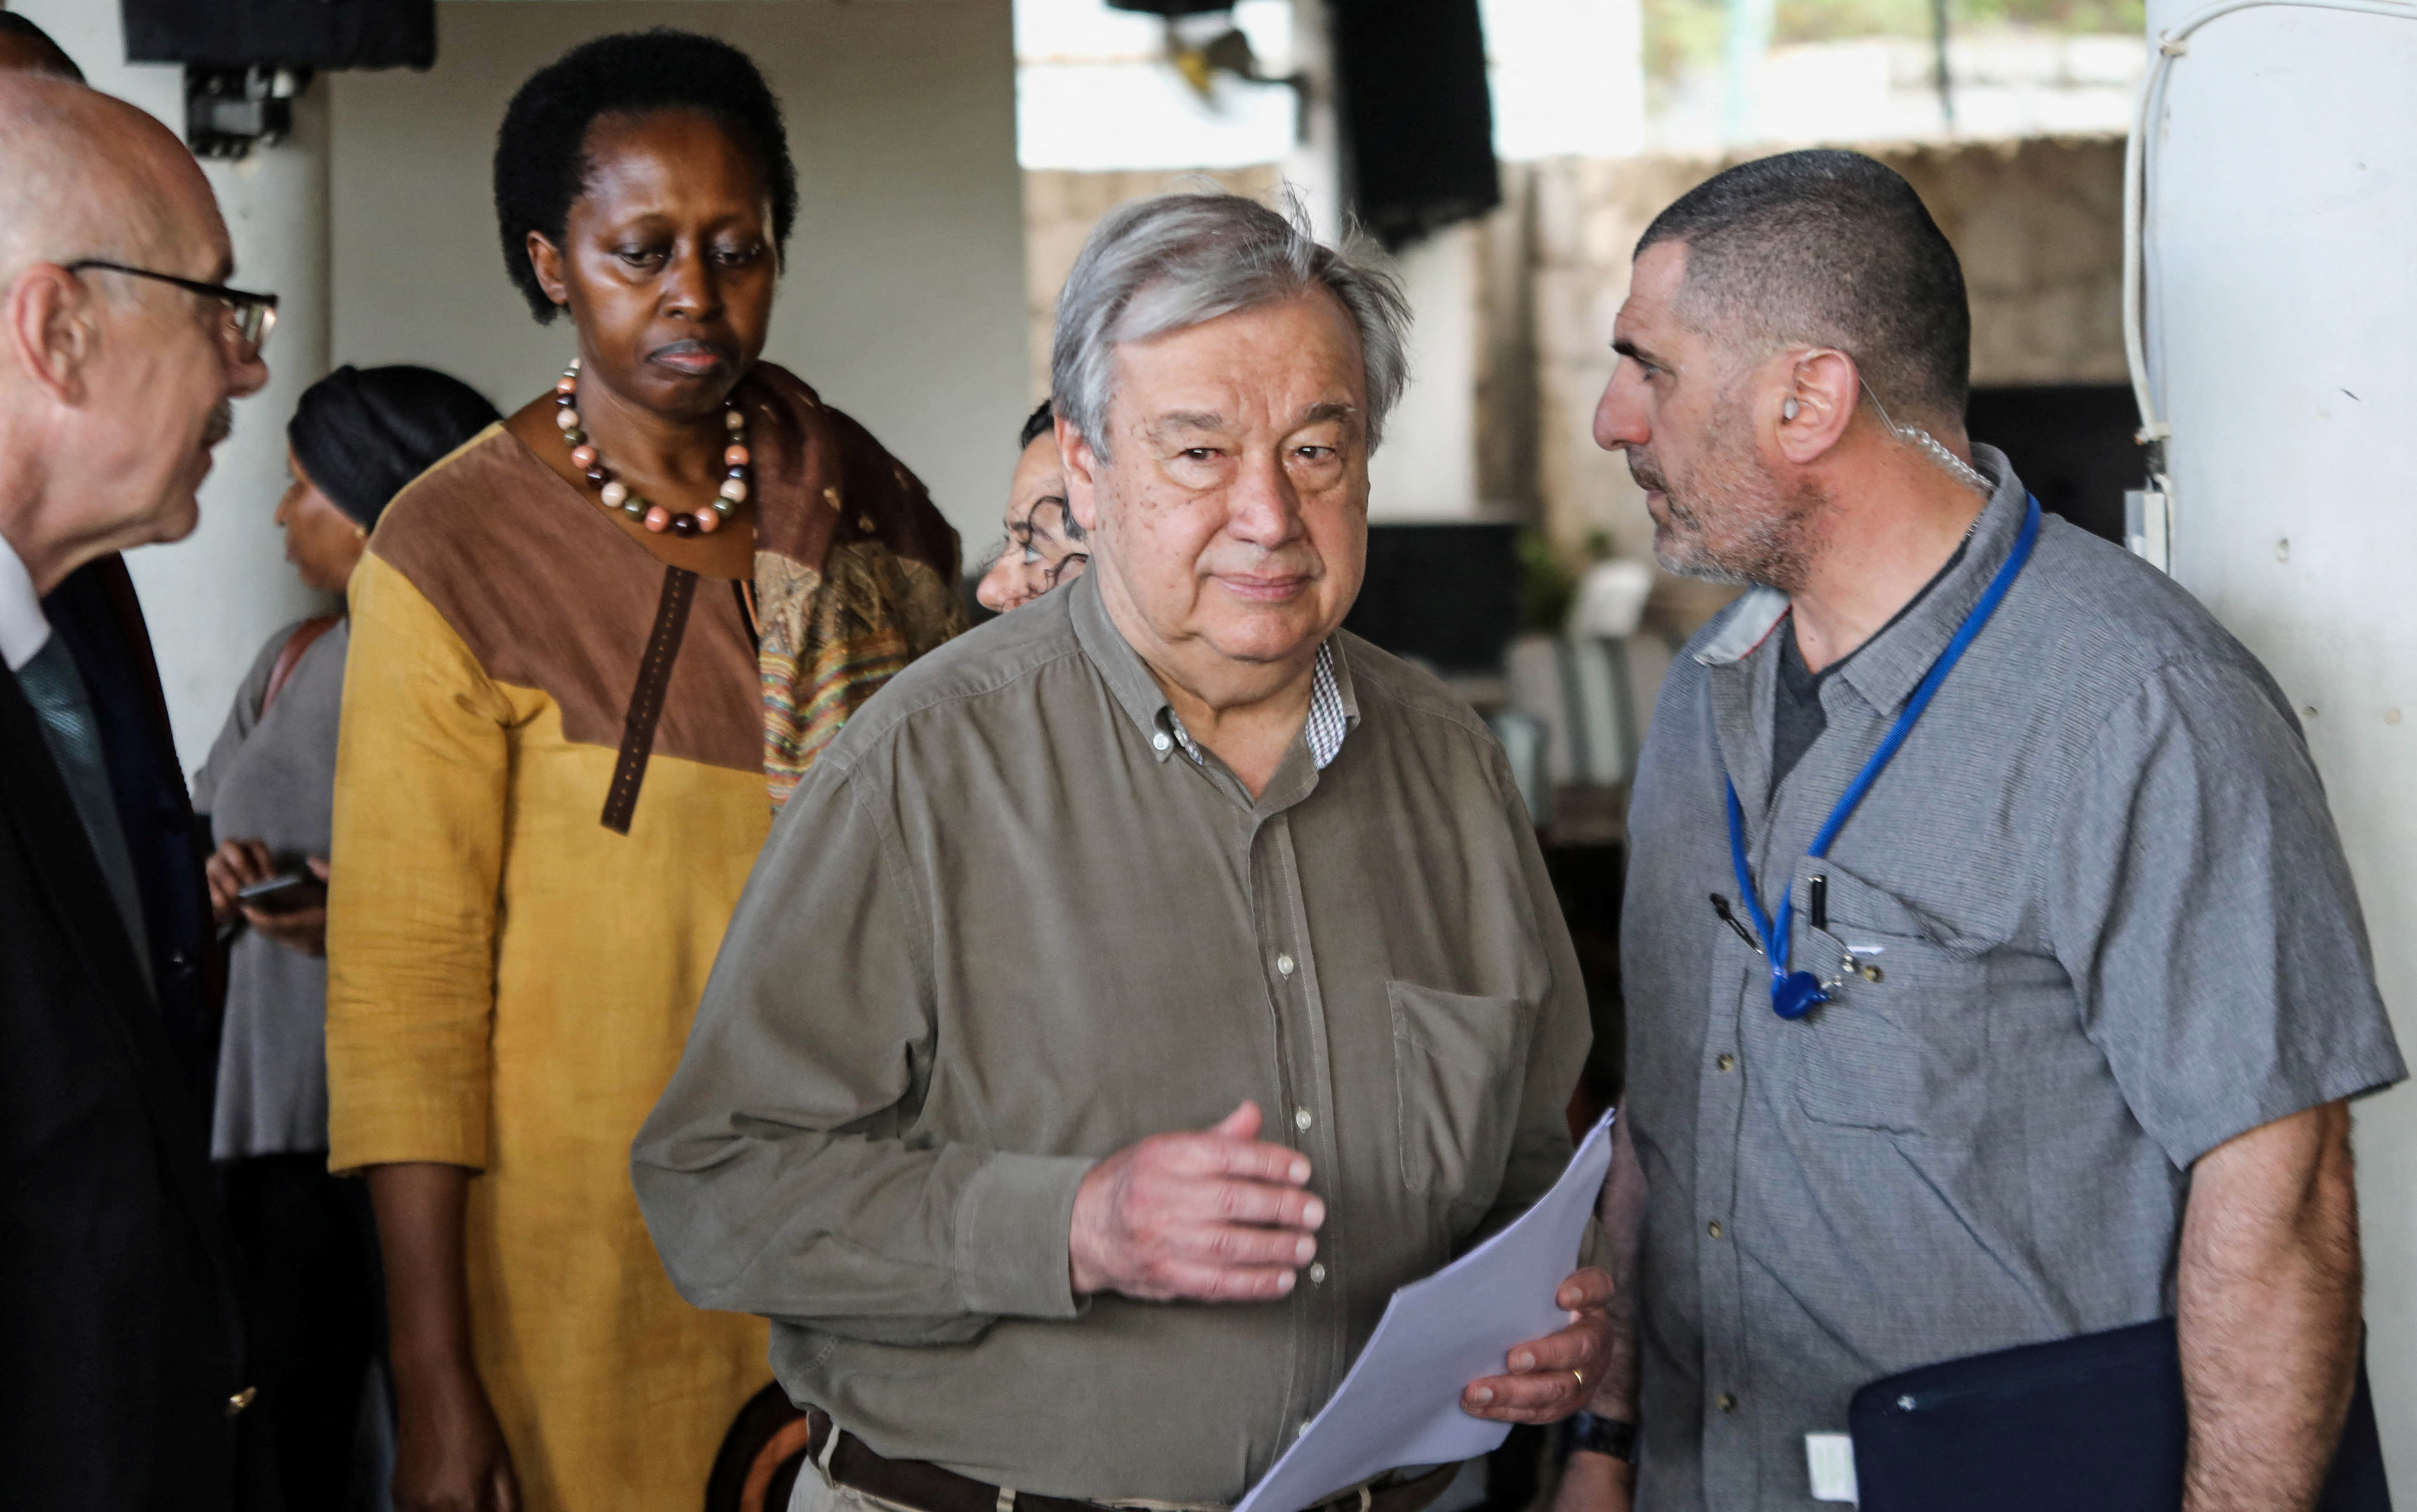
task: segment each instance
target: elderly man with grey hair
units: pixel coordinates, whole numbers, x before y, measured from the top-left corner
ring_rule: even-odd
[[[793,1508],[1071,1512],[1091,1504],[1209,1508],[1236,1502],[1333,1393],[1395,1288],[1432,1271],[1545,1191],[1571,1152],[1563,1111],[1589,1039],[1580,978],[1526,813],[1486,727],[1431,678],[1339,629],[1363,575],[1368,457],[1404,382],[1405,309],[1392,286],[1247,199],[1183,194],[1124,207],[1095,230],[1061,297],[1053,365],[1070,504],[1096,545],[1089,574],[902,673],[828,749],[784,810],[725,940],[681,1068],[635,1146],[636,1188],[674,1280],[694,1303],[769,1315],[776,1371],[813,1426]],[[1561,1285],[1569,1326],[1512,1349],[1501,1374],[1467,1384],[1465,1409],[1506,1421],[1553,1421],[1578,1408],[1607,1357],[1609,1277],[1589,1268]],[[1336,1500],[1372,1512],[1411,1512],[1439,1492],[1452,1467],[1406,1466]]]
[[[86,662],[81,603],[62,588],[118,551],[186,537],[198,523],[197,490],[229,428],[228,404],[266,381],[259,349],[270,299],[228,289],[234,251],[206,178],[176,136],[143,112],[59,77],[0,71],[0,1503],[28,1508],[226,1510],[261,1504],[261,1417],[245,1338],[240,1276],[208,1162],[208,1128],[172,1017],[178,985],[145,946],[167,930],[180,871],[198,893],[199,858],[163,821],[185,804],[173,774],[119,789],[117,772],[144,772],[144,708],[125,722],[111,716],[157,684],[122,674],[134,652],[150,658],[129,614],[110,660]]]

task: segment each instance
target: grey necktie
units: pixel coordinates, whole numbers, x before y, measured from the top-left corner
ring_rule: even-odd
[[[151,982],[146,933],[134,871],[105,764],[97,720],[83,679],[64,642],[55,633],[15,675],[39,721],[48,746],[65,781],[126,929],[132,954],[148,986]]]

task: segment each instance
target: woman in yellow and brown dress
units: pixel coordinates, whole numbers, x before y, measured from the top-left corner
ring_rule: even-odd
[[[356,573],[335,805],[328,1018],[332,1167],[368,1172],[387,1263],[401,1426],[396,1488],[401,1508],[674,1509],[697,1504],[722,1431],[768,1373],[762,1323],[688,1308],[665,1280],[631,1191],[627,1149],[676,1063],[727,920],[779,803],[846,717],[898,670],[957,628],[956,540],[916,480],[859,427],[783,370],[758,362],[797,194],[777,103],[745,54],[702,37],[661,31],[591,41],[529,79],[510,106],[497,142],[494,188],[507,264],[540,320],[571,314],[578,358],[549,391],[426,473],[388,507]]]

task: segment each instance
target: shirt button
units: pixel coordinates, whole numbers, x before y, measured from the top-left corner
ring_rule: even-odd
[[[1736,1060],[1733,1054],[1724,1053],[1716,1058],[1716,1067],[1718,1071],[1725,1073],[1734,1070]]]
[[[1305,1131],[1314,1126],[1314,1116],[1311,1111],[1305,1108],[1300,1108],[1295,1112],[1294,1119],[1297,1128]]]
[[[1304,1421],[1298,1426],[1296,1432],[1296,1439],[1305,1437],[1309,1432],[1311,1425],[1308,1421]]]
[[[1733,1394],[1723,1392],[1716,1399],[1716,1405],[1723,1414],[1733,1414],[1737,1408],[1739,1400]]]
[[[1708,1232],[1710,1237],[1717,1239],[1722,1238],[1724,1231],[1722,1223],[1716,1219],[1710,1222],[1708,1226]]]
[[[1296,963],[1288,954],[1280,953],[1276,959],[1276,965],[1280,975],[1288,977],[1294,974]]]
[[[1152,736],[1151,743],[1154,749],[1163,753],[1168,751],[1173,744],[1171,736],[1162,731]]]
[[[1313,1284],[1322,1284],[1326,1278],[1327,1270],[1322,1263],[1314,1263],[1309,1268],[1308,1274]]]

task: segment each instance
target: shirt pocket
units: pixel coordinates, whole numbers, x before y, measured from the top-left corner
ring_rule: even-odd
[[[1386,988],[1391,1017],[1397,1087],[1397,1142],[1405,1183],[1411,1192],[1482,1205],[1490,1204],[1508,1157],[1524,1082],[1523,1073],[1535,1006],[1522,998],[1463,995],[1391,979]]]
[[[1830,1001],[1788,1029],[1796,1045],[1796,1096],[1804,1116],[1820,1123],[1901,1134],[1956,1138],[1970,1132],[1985,1102],[1989,968],[1987,960],[1939,942],[1901,900],[1831,867],[1828,885],[1828,928],[1807,930],[1797,964],[1830,984]]]

